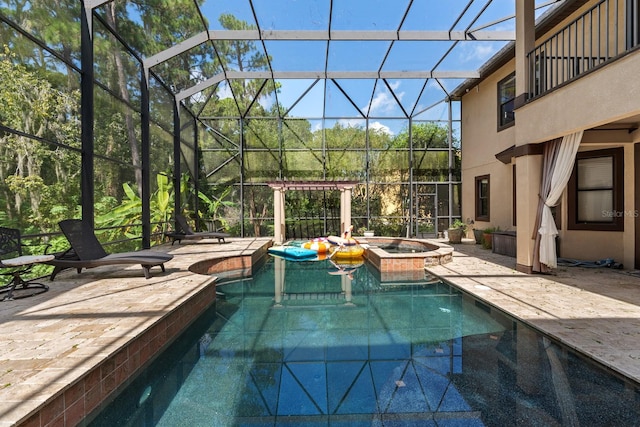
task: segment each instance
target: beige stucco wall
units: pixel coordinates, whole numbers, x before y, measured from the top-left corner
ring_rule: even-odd
[[[495,74],[472,89],[464,96],[461,104],[462,174],[462,218],[475,220],[475,177],[490,174],[490,222],[478,222],[474,224],[475,228],[499,227],[504,230],[514,230],[512,215],[512,166],[504,164],[496,160],[495,155],[515,144],[515,128],[511,127],[497,132],[497,114],[498,109],[497,92],[497,82],[513,71],[514,63],[512,62],[500,72]]]
[[[640,85],[638,78],[640,67],[640,52],[636,51],[520,107],[516,112],[516,126],[497,132],[497,83],[515,69],[515,60],[511,61],[462,97],[462,218],[474,219],[475,205],[475,177],[486,174],[491,175],[490,223],[477,223],[475,227],[498,226],[504,229],[512,229],[512,166],[501,164],[494,155],[514,145],[521,146],[540,143],[581,130],[586,130],[580,150],[624,147],[625,153],[625,204],[625,232],[612,232],[567,230],[567,194],[563,194],[561,207],[560,256],[593,261],[605,258],[612,258],[630,268],[634,268],[635,254],[635,187],[634,143],[640,143],[640,131],[587,131],[592,128],[628,118],[640,115]],[[518,265],[531,265],[532,233],[539,190],[542,155],[519,157],[516,161],[518,166],[517,173]]]
[[[617,262],[622,263],[629,268],[634,268],[635,246],[635,216],[638,209],[635,205],[634,195],[635,189],[633,176],[635,172],[634,155],[634,145],[630,143],[620,143],[612,140],[610,144],[599,144],[585,143],[580,151],[619,147],[624,147],[624,168],[625,172],[624,187],[624,232],[615,232],[568,230],[567,226],[568,220],[566,207],[563,209],[562,222],[562,227],[559,231],[560,245],[560,256],[568,258],[594,261],[607,258],[612,258]],[[567,206],[567,197],[566,192],[563,196],[563,207]],[[636,135],[635,141],[638,142],[640,136]]]
[[[518,145],[541,142],[565,135],[578,130],[590,128],[635,115],[640,114],[640,52],[635,52],[593,72],[575,81],[521,107],[516,111],[517,121],[516,139]]]

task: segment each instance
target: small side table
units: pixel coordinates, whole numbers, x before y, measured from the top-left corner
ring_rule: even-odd
[[[24,298],[40,294],[48,291],[49,287],[42,283],[26,281],[20,276],[25,270],[19,267],[27,267],[37,263],[45,263],[54,259],[54,255],[45,254],[43,255],[24,255],[13,258],[0,260],[0,268],[16,268],[17,270],[12,273],[13,277],[9,283],[0,287],[0,294],[6,294],[0,301],[4,301]]]

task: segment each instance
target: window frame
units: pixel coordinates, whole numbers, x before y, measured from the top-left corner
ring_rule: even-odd
[[[516,89],[515,70],[497,83],[497,130],[500,131],[515,125],[515,100],[516,96],[515,93]],[[505,84],[512,80],[513,93],[513,97],[509,98],[505,101],[503,101],[502,93],[504,92],[504,88],[509,87]],[[510,110],[504,112],[511,112],[511,118],[506,117],[503,121],[503,106],[511,103],[512,106]]]
[[[640,44],[640,0],[626,0],[627,19],[626,24],[626,49],[629,50]]]
[[[516,165],[515,162],[512,166],[512,224],[514,227],[517,226],[517,182]]]
[[[475,221],[481,221],[490,222],[490,174],[475,177]],[[481,206],[482,208],[480,189],[480,185],[486,178],[486,196],[484,197],[486,200],[486,214],[482,211]]]
[[[567,229],[572,230],[611,231],[624,231],[624,221],[625,217],[624,204],[624,149],[620,147],[608,149],[579,152],[577,153],[572,173],[567,187],[568,195],[568,220]],[[612,174],[612,185],[611,189],[613,197],[612,208],[614,213],[612,222],[578,221],[578,164],[580,160],[598,158],[611,156],[613,169]]]

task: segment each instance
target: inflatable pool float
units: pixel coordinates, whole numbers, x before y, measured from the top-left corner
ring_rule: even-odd
[[[361,267],[364,265],[365,261],[364,257],[357,257],[355,258],[346,258],[338,260],[339,259],[330,259],[331,264],[335,267],[340,269],[353,269]]]
[[[333,251],[331,257],[333,259],[348,259],[359,258],[363,256],[365,250],[362,246],[355,244],[357,245],[345,246],[336,246]]]
[[[309,241],[302,244],[302,248],[313,250],[318,254],[323,253],[327,253],[332,245],[325,239],[316,239]]]
[[[268,253],[282,257],[286,259],[299,260],[309,260],[317,258],[318,253],[314,250],[308,249],[302,247],[290,246],[273,246],[268,249]]]
[[[364,258],[361,257],[357,258],[348,258],[337,260],[330,259],[331,264],[336,268],[336,270],[327,272],[330,275],[350,275],[356,271],[356,270],[364,265]]]
[[[337,236],[328,236],[327,241],[331,244],[335,246],[353,246],[358,245],[358,242],[353,238],[349,237],[345,238]]]

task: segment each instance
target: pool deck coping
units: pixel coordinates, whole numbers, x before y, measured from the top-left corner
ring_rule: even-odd
[[[227,239],[228,243],[220,244],[215,240],[201,240],[196,244],[164,245],[155,246],[154,250],[171,253],[175,257],[165,264],[165,274],[157,267],[151,269],[152,277],[147,280],[140,265],[125,266],[106,266],[84,270],[80,275],[74,270],[64,270],[51,282],[47,278],[41,281],[49,286],[49,291],[30,298],[0,302],[0,320],[2,327],[0,338],[0,426],[73,426],[83,419],[114,389],[128,380],[132,373],[148,362],[215,299],[215,276],[198,274],[189,271],[190,265],[206,259],[249,256],[271,244],[271,238],[256,239]]]
[[[228,239],[229,243],[220,244],[204,241],[172,246],[167,244],[153,248],[172,253],[175,259],[167,263],[167,273],[153,268],[151,279],[145,280],[140,266],[123,267],[102,267],[85,271],[79,275],[72,271],[63,271],[50,286],[49,292],[30,298],[0,303],[0,321],[3,327],[0,337],[0,427],[15,426],[76,425],[77,414],[86,409],[70,385],[89,370],[111,358],[130,340],[147,332],[162,319],[184,306],[185,301],[197,299],[201,292],[212,287],[216,278],[193,273],[187,268],[194,263],[207,259],[251,254],[268,243],[268,239]],[[515,270],[515,259],[496,254],[468,241],[455,245],[452,262],[427,268],[428,272],[437,276],[488,303],[501,309],[636,381],[640,382],[640,280],[635,271],[571,267],[559,268],[551,275],[526,275]],[[74,397],[78,402],[73,413],[59,408],[56,414],[41,409],[63,392],[68,405]]]
[[[516,258],[495,254],[470,241],[456,245],[452,263],[429,267],[427,271],[492,306],[496,307],[600,363],[640,385],[640,272],[633,270],[622,270],[607,268],[565,267],[560,266],[549,275],[527,274],[516,271]]]

